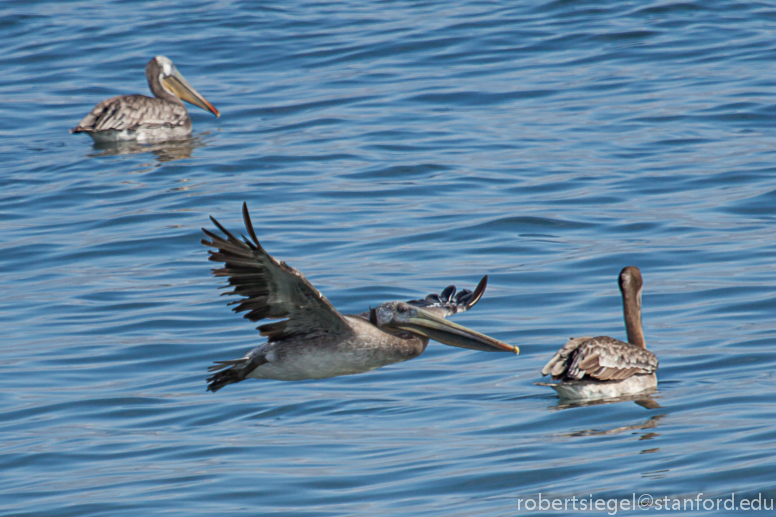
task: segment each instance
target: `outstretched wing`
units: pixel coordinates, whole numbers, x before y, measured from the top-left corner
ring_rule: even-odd
[[[465,289],[458,292],[455,286],[451,285],[446,288],[439,294],[430,294],[423,299],[411,300],[406,303],[420,308],[436,316],[444,318],[468,310],[476,304],[481,298],[487,286],[488,277],[486,274],[481,280],[473,292],[469,290]]]
[[[569,379],[580,380],[586,375],[594,379],[605,381],[613,381],[626,379],[637,374],[652,374],[658,369],[658,359],[654,354],[638,346],[620,341],[606,336],[592,338],[573,338],[561,348],[542,370],[542,375],[552,374],[553,379]]]
[[[224,263],[225,267],[212,270],[215,276],[228,278],[229,284],[235,289],[228,293],[244,297],[232,303],[236,305],[234,312],[247,312],[244,317],[255,322],[266,318],[275,319],[286,318],[281,321],[262,325],[257,328],[271,342],[302,335],[310,339],[326,335],[345,336],[353,332],[346,321],[323,295],[309,283],[302,273],[269,255],[261,246],[254,231],[246,204],[243,203],[243,214],[245,225],[251,240],[237,238],[212,217],[212,222],[224,233],[225,238],[203,228],[203,232],[212,240],[202,239],[203,245],[217,249],[211,250],[209,260]]]
[[[488,278],[486,274],[481,280],[473,292],[465,289],[459,292],[454,285],[450,285],[439,294],[429,294],[424,299],[410,300],[404,303],[421,308],[437,317],[444,318],[468,310],[476,304],[481,298],[487,285]],[[359,316],[370,321],[371,310],[359,314]]]
[[[135,130],[141,127],[157,127],[166,126],[173,127],[185,125],[187,114],[185,107],[142,95],[124,95],[105,100],[96,105],[91,111],[71,132],[75,133],[87,132]]]

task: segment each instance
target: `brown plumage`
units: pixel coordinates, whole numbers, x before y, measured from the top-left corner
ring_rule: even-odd
[[[233,289],[229,294],[243,297],[232,304],[237,306],[233,309],[236,313],[247,312],[244,317],[255,323],[266,318],[272,319],[287,318],[280,321],[259,326],[257,330],[271,342],[288,339],[296,335],[316,336],[327,333],[349,334],[353,331],[343,317],[321,293],[299,271],[283,262],[278,261],[264,251],[257,238],[245,204],[244,219],[248,233],[252,240],[240,241],[211,216],[211,221],[226,235],[225,239],[203,228],[203,232],[210,238],[210,242],[203,240],[202,244],[218,249],[210,252],[210,261],[225,262],[225,267],[212,270],[215,277],[227,277]]]
[[[620,385],[628,391],[657,384],[654,374],[658,368],[658,358],[646,348],[641,321],[641,294],[643,282],[640,270],[632,265],[623,269],[619,276],[619,284],[622,295],[625,324],[629,342],[624,342],[607,336],[572,338],[557,352],[541,371],[542,375],[551,375],[554,380],[562,380],[560,384],[548,384],[559,392],[567,395],[585,392],[588,396],[597,392],[604,392],[608,396],[616,391],[617,384],[632,378],[632,382]]]
[[[543,375],[552,375],[553,380],[581,380],[586,376],[601,381],[622,380],[637,374],[650,374],[657,370],[658,360],[654,354],[635,345],[606,336],[600,336],[592,338],[573,338],[564,345],[547,364],[542,370]]]
[[[130,130],[135,131],[143,127],[150,128],[166,127],[170,128],[183,127],[191,130],[190,117],[183,103],[161,98],[153,98],[138,94],[113,97],[98,103],[91,111],[71,132],[76,133],[84,132],[93,133],[107,131],[119,131]]]

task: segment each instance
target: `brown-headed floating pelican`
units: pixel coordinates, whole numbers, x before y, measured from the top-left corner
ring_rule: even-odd
[[[191,133],[191,119],[182,101],[186,101],[220,117],[219,111],[191,86],[175,67],[171,60],[163,56],[157,56],[149,61],[146,67],[146,74],[150,88],[156,98],[139,95],[124,95],[105,100],[96,105],[91,111],[71,132],[76,133],[85,132],[98,142],[126,141],[149,142],[185,138]]]
[[[646,348],[641,319],[642,277],[638,267],[627,266],[619,274],[619,286],[622,294],[624,317],[628,343],[607,336],[574,338],[567,342],[542,369],[542,375],[552,374],[553,380],[562,380],[558,383],[537,383],[554,388],[562,399],[595,399],[627,396],[656,388],[658,363],[657,357]]]
[[[417,357],[423,353],[430,338],[448,345],[477,350],[519,352],[518,348],[445,320],[444,317],[467,310],[477,303],[485,290],[487,277],[483,278],[474,292],[466,290],[456,294],[454,286],[447,287],[441,295],[428,295],[425,300],[399,301],[384,303],[359,315],[341,315],[331,304],[299,271],[272,257],[260,245],[251,222],[246,203],[243,203],[243,218],[249,238],[238,239],[211,216],[212,220],[225,237],[202,228],[210,240],[202,239],[204,246],[211,247],[209,260],[224,263],[224,268],[212,270],[216,277],[226,277],[233,290],[227,293],[243,297],[235,302],[234,312],[248,312],[244,317],[255,322],[265,319],[284,319],[257,327],[268,342],[252,350],[244,358],[218,362],[208,369],[215,374],[208,378],[208,390],[215,392],[227,385],[249,378],[287,380],[317,379],[360,373]]]

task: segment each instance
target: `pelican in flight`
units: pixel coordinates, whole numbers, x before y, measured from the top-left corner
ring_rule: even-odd
[[[254,322],[266,319],[281,319],[276,322],[263,324],[257,328],[267,341],[240,359],[216,362],[208,371],[215,372],[208,380],[208,391],[217,391],[229,384],[240,382],[247,378],[286,380],[318,379],[360,373],[420,356],[425,350],[430,338],[452,346],[484,351],[503,351],[519,353],[518,348],[450,322],[442,318],[470,309],[479,301],[486,287],[487,275],[473,292],[464,290],[456,294],[455,286],[450,286],[439,295],[429,295],[424,300],[396,301],[385,303],[358,315],[343,315],[297,270],[269,255],[260,244],[256,236],[245,202],[243,203],[243,218],[249,238],[238,239],[211,216],[212,221],[224,236],[202,229],[210,240],[203,239],[201,243],[211,248],[209,260],[224,263],[224,267],[212,270],[216,277],[226,277],[233,291],[226,293],[243,297],[233,302],[235,312],[247,312],[244,317]]]
[[[219,111],[191,86],[175,67],[171,60],[163,56],[157,56],[150,60],[146,67],[146,74],[150,88],[156,98],[139,95],[124,95],[105,100],[96,105],[91,111],[75,128],[71,129],[72,133],[88,133],[96,142],[135,141],[143,143],[171,139],[186,138],[191,132],[191,119],[182,101],[186,101],[220,117]]]
[[[542,369],[542,375],[551,374],[553,379],[562,381],[558,383],[538,383],[554,388],[562,399],[593,399],[621,397],[657,388],[657,378],[655,373],[658,368],[658,358],[646,348],[641,319],[642,277],[638,267],[628,266],[619,273],[619,285],[622,295],[624,315],[628,344],[608,336],[573,338],[564,345]]]

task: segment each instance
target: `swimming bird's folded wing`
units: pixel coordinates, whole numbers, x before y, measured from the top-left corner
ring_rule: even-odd
[[[620,341],[606,336],[592,338],[578,338],[570,340],[553,358],[542,370],[543,375],[552,374],[553,378],[574,379],[579,380],[586,376],[602,381],[612,381],[623,380],[637,374],[652,374],[658,369],[658,360],[654,354],[638,346]]]
[[[430,294],[423,299],[413,300],[407,301],[406,303],[420,308],[438,317],[444,318],[471,309],[481,298],[487,286],[488,277],[486,274],[481,280],[476,288],[472,291],[465,289],[458,292],[455,286],[451,285],[446,288],[439,294]]]
[[[157,99],[141,95],[126,95],[108,99],[97,104],[85,118],[71,131],[75,133],[86,132],[135,130],[141,127],[149,128],[167,126],[172,127],[182,125],[186,122],[187,113],[184,107],[175,104],[162,102]]]
[[[593,338],[585,337],[580,338],[571,338],[551,359],[543,368],[541,372],[543,376],[551,374],[553,379],[557,379],[565,377],[568,369],[579,346],[583,343]]]
[[[269,255],[261,246],[254,231],[246,204],[243,203],[243,215],[246,228],[251,239],[238,239],[211,216],[212,222],[224,233],[225,238],[203,228],[203,232],[212,240],[202,239],[203,245],[217,249],[211,250],[209,260],[224,263],[224,267],[212,270],[215,276],[228,278],[232,291],[224,294],[243,296],[243,298],[231,303],[236,305],[234,312],[247,312],[244,317],[255,322],[266,318],[273,319],[287,318],[280,321],[259,326],[258,330],[272,342],[299,336],[310,338],[327,335],[347,336],[353,331],[343,317],[319,291],[309,283],[302,273]]]

